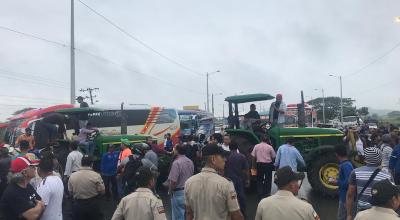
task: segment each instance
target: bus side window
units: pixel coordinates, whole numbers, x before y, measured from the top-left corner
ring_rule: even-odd
[[[169,123],[173,123],[177,117],[177,114],[175,110],[171,109],[164,109],[160,114],[156,123],[159,124]]]

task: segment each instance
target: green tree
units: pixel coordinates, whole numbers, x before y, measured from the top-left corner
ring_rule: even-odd
[[[358,109],[357,108],[357,112],[362,116],[367,116],[369,114],[369,110],[368,107],[362,107]]]
[[[325,100],[325,114],[326,120],[331,120],[335,118],[340,118],[340,97],[326,97]],[[356,113],[356,109],[353,105],[354,101],[356,101],[349,98],[343,98],[343,115],[346,116],[355,115]],[[316,109],[318,118],[322,118],[323,116],[323,99],[322,98],[318,98],[308,101],[309,102],[307,103],[313,105],[314,109]]]

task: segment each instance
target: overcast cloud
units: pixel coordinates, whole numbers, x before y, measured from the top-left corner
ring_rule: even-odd
[[[339,96],[339,80],[327,75],[332,74],[343,75],[344,97],[355,98],[357,107],[366,106],[382,109],[399,109],[400,105],[398,84],[400,77],[399,48],[357,74],[348,76],[385,53],[400,42],[400,24],[394,22],[395,16],[400,16],[400,0],[352,0],[329,1],[313,0],[272,0],[249,1],[215,0],[192,1],[164,0],[82,0],[138,38],[165,55],[201,74],[218,70],[222,71],[210,77],[210,93],[224,93],[216,97],[216,109],[219,115],[222,109],[223,97],[234,94],[260,92],[275,94],[283,92],[286,103],[299,103],[301,89],[309,97],[318,97],[322,93],[314,90],[324,88],[327,96]],[[117,30],[76,0],[75,4],[76,40],[77,48],[107,59],[99,59],[77,49],[76,54],[77,88],[96,87],[100,88],[98,95],[101,104],[134,103],[145,103],[153,105],[176,107],[195,104],[205,106],[205,76],[200,76],[167,61]],[[0,120],[7,117],[15,110],[29,106],[39,107],[69,101],[69,48],[45,42],[0,29]],[[1,0],[0,25],[69,45],[70,0]]]

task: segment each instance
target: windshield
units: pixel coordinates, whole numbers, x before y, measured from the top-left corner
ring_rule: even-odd
[[[349,117],[344,117],[343,120],[345,122],[356,122],[357,121],[357,117],[356,116],[353,116]]]

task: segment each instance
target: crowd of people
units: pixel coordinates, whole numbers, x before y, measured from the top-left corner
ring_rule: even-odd
[[[16,140],[20,151],[12,156],[7,148],[0,148],[0,211],[2,219],[63,219],[63,203],[67,200],[72,202],[72,219],[105,219],[101,204],[103,198],[115,201],[118,205],[111,219],[166,219],[166,211],[157,191],[166,189],[171,200],[171,216],[172,220],[191,219],[248,219],[245,188],[251,185],[251,176],[255,175],[255,186],[259,201],[256,213],[256,220],[275,219],[319,219],[318,215],[311,204],[298,198],[298,193],[305,175],[297,170],[307,165],[303,157],[294,145],[296,139],[288,138],[285,144],[274,150],[267,134],[260,135],[261,143],[256,144],[248,156],[239,151],[239,144],[228,135],[214,134],[206,141],[190,135],[182,137],[179,143],[173,143],[170,134],[165,135],[164,147],[154,143],[151,137],[147,138],[145,143],[133,143],[127,139],[121,139],[121,145],[109,144],[107,152],[102,155],[98,169],[94,169],[93,151],[88,139],[75,139],[71,143],[64,171],[61,173],[56,169],[58,162],[53,152],[37,152],[32,147],[33,139],[29,129]],[[400,184],[400,149],[398,128],[393,126],[387,128],[371,129],[365,126],[347,128],[343,141],[335,146],[335,151],[339,164],[339,176],[329,178],[330,184],[339,186],[339,201],[337,217],[339,220],[388,219],[399,219],[396,211],[400,204],[400,190],[395,184]],[[272,195],[271,190],[273,182],[278,187],[278,191]],[[352,167],[356,163],[366,164],[357,168]],[[85,123],[85,129],[93,129],[89,123]]]

